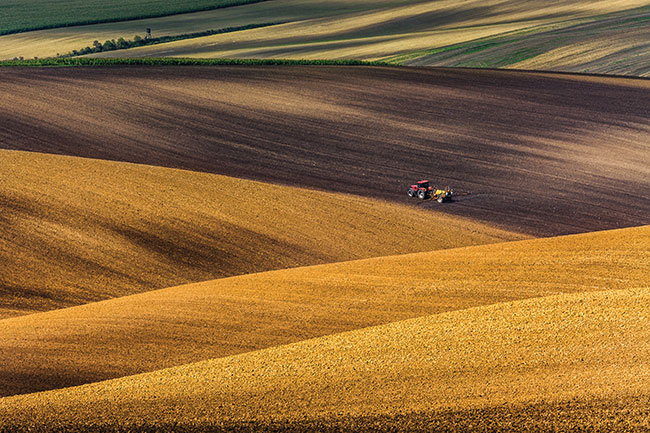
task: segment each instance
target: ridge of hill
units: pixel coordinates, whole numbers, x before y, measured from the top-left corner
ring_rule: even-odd
[[[16,425],[36,431],[54,428],[84,431],[120,428],[131,431],[223,431],[258,431],[263,428],[278,431],[304,431],[310,429],[367,431],[371,420],[373,431],[429,431],[433,427],[482,431],[488,426],[517,431],[587,427],[609,428],[616,432],[648,427],[647,406],[650,372],[646,361],[650,355],[650,330],[648,326],[650,288],[561,295],[493,305],[407,320],[220,359],[216,359],[135,376],[54,391],[0,399],[0,422],[5,428]]]
[[[561,237],[519,241],[273,271],[169,288],[70,308],[0,320],[0,395],[32,392],[75,385],[281,345],[315,337],[416,317],[485,305],[556,294],[650,286],[650,226]]]

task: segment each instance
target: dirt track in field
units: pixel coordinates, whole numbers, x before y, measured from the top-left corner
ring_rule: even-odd
[[[197,67],[163,68],[114,67],[110,68],[40,69],[0,69],[0,147],[110,159],[176,167],[390,199],[407,203],[406,190],[409,182],[428,176],[434,183],[473,193],[448,206],[412,201],[413,206],[432,207],[537,235],[556,235],[650,223],[650,81],[492,71],[343,67]]]

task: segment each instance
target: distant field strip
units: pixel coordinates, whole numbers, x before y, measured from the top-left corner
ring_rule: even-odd
[[[374,431],[429,431],[436,425],[452,430],[484,431],[491,424],[510,431],[551,430],[599,426],[612,431],[640,431],[648,428],[647,408],[641,403],[650,397],[650,368],[646,360],[650,357],[650,288],[561,295],[482,307],[408,320],[239,355],[74,388],[0,399],[0,424],[9,429],[14,425],[33,431],[93,431],[118,428],[122,431],[260,431],[273,427],[275,431],[298,431],[300,427],[322,431],[333,429],[367,431],[369,420]]]
[[[75,385],[281,345],[315,337],[421,316],[528,298],[569,293],[650,286],[650,226],[562,237],[511,242],[276,271],[192,284],[65,309],[1,320],[0,326],[0,395],[32,392]],[[453,226],[438,225],[440,236],[449,236]],[[386,233],[377,230],[377,238],[386,243]]]
[[[0,58],[53,56],[91,45],[94,40],[102,41],[142,35],[145,28],[152,28],[155,36],[167,36],[205,31],[209,29],[250,25],[266,22],[287,22],[282,25],[224,35],[217,35],[154,46],[134,48],[127,52],[100,53],[99,56],[155,57],[161,56],[227,58],[356,59],[371,60],[429,50],[511,32],[628,10],[648,5],[646,0],[593,1],[575,0],[560,2],[473,0],[459,2],[451,0],[380,0],[368,1],[274,0],[233,8],[145,20],[48,30],[0,37]]]
[[[106,41],[102,43],[98,41],[93,41],[93,47],[89,46],[72,51],[62,56],[56,57],[68,57],[79,56],[87,54],[125,49],[142,46],[157,45],[155,44],[166,43],[178,40],[183,40],[202,37],[210,35],[228,33],[245,30],[270,26],[280,24],[278,23],[263,23],[237,27],[230,27],[214,30],[206,30],[206,31],[169,36],[142,38],[136,35],[133,39],[129,39],[121,38],[117,40]]]
[[[223,8],[246,4],[256,3],[267,0],[196,0],[184,1],[180,3],[168,0],[121,0],[109,2],[97,0],[61,0],[51,1],[29,0],[12,0],[2,6],[2,15],[0,15],[0,35],[60,27],[67,27],[90,24],[132,20]]]
[[[595,2],[573,1],[560,3],[536,2],[500,2],[484,0],[460,2],[440,1],[420,2],[347,15],[319,17],[295,22],[262,30],[255,30],[228,37],[213,36],[198,40],[174,42],[165,46],[138,48],[129,53],[116,53],[121,56],[157,56],[210,57],[355,58],[374,60],[390,55],[409,52],[419,48],[439,47],[542,25],[548,25],[568,20],[619,11],[647,4],[647,2]]]
[[[325,59],[317,60],[273,59],[218,59],[184,58],[173,57],[155,58],[144,57],[140,58],[96,58],[75,56],[73,57],[63,57],[40,59],[18,60],[8,60],[0,61],[0,67],[27,67],[31,68],[50,67],[77,67],[90,66],[94,67],[111,66],[238,66],[393,66],[386,62],[354,60],[329,60]]]
[[[274,0],[223,9],[140,20],[61,28],[0,36],[0,59],[9,59],[21,56],[25,58],[54,56],[87,46],[91,46],[94,40],[102,41],[121,38],[131,38],[135,35],[143,36],[146,28],[151,28],[153,37],[168,36],[205,31],[209,29],[231,27],[238,27],[271,22],[295,21],[323,17],[330,17],[427,1],[423,0],[329,0],[325,2],[321,0]]]
[[[96,160],[1,150],[0,158],[0,317],[58,308],[190,282],[202,281],[227,276],[295,266],[493,242],[522,237],[458,218],[370,199],[280,186],[193,172]],[[443,237],[424,237],[414,231],[406,232],[401,228],[419,224],[452,226]]]

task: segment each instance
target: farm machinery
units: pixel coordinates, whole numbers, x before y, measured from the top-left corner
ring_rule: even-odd
[[[409,197],[417,197],[422,200],[431,199],[435,200],[439,203],[447,202],[451,202],[453,198],[454,192],[448,187],[445,189],[439,189],[431,186],[428,180],[420,180],[415,184],[410,186],[408,192]]]

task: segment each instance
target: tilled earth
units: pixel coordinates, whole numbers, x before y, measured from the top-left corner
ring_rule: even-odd
[[[137,67],[0,69],[0,148],[36,151],[168,166],[407,202],[407,185],[421,178],[471,194],[459,196],[455,203],[441,205],[412,199],[413,206],[431,207],[536,235],[554,235],[650,224],[650,80],[528,73],[508,71],[382,67],[249,66],[245,67]],[[409,227],[404,229],[431,232],[434,227]]]

